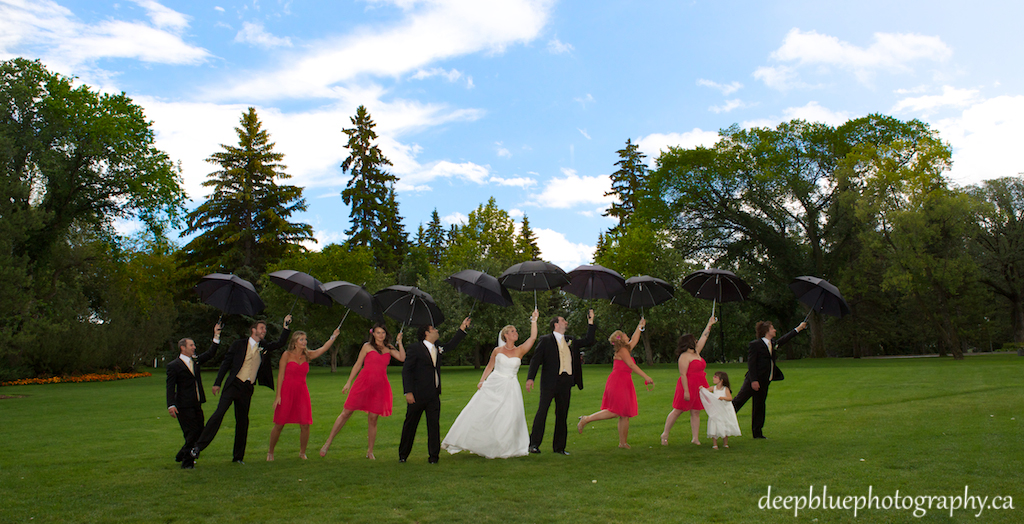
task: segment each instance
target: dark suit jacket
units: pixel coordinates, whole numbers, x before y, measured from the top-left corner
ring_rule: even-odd
[[[195,357],[193,366],[195,370],[195,375],[190,371],[185,363],[178,357],[167,364],[166,369],[167,378],[166,385],[167,407],[175,406],[179,409],[197,407],[206,400],[200,369],[201,365],[215,356],[219,347],[219,343],[213,343],[208,351]],[[198,398],[196,393],[198,388]]]
[[[260,342],[261,362],[257,372],[257,383],[273,390],[275,386],[273,378],[271,359],[271,353],[285,347],[291,331],[287,328],[282,331],[281,335],[277,341],[269,344],[264,341]],[[247,350],[249,337],[244,337],[231,344],[221,364],[214,386],[220,387],[222,381],[226,375],[230,378],[236,376],[244,362]]]
[[[417,403],[428,402],[439,397],[441,393],[440,377],[441,351],[437,353],[436,366],[431,360],[430,353],[422,340],[406,349],[406,358],[402,369],[403,389],[403,394],[412,393]],[[467,333],[459,328],[450,341],[443,345],[434,344],[444,350],[454,350]],[[435,386],[435,372],[438,380]]]
[[[538,367],[543,367],[540,387],[544,390],[551,390],[556,386],[560,365],[557,343],[553,333],[540,337],[530,364],[527,380],[534,380],[537,373]],[[590,323],[585,339],[576,339],[572,337],[565,337],[570,349],[572,364],[572,375],[577,388],[583,390],[582,363],[579,350],[583,347],[587,347],[593,344],[596,332],[596,326]]]
[[[755,339],[748,344],[748,371],[746,375],[747,379],[752,382],[755,381],[767,383],[771,374],[772,367],[775,368],[773,381],[780,381],[784,379],[784,375],[775,363],[778,355],[778,348],[786,343],[794,337],[798,332],[794,329],[782,336],[773,340],[775,351],[770,353],[767,347],[762,339]]]

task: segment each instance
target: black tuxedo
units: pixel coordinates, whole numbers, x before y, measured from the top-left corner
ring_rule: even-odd
[[[411,452],[416,432],[421,416],[426,412],[428,439],[428,462],[438,462],[440,447],[440,435],[439,422],[441,385],[440,380],[441,350],[454,350],[467,333],[459,328],[448,343],[438,346],[436,362],[432,361],[429,351],[422,340],[406,349],[406,356],[402,372],[404,395],[412,392],[415,402],[407,405],[407,412],[403,426],[399,450],[399,459],[405,461]]]
[[[231,344],[221,364],[214,386],[218,388],[227,374],[227,381],[221,393],[221,398],[215,411],[207,422],[196,443],[197,452],[205,449],[213,440],[229,407],[233,404],[236,422],[233,452],[233,460],[242,462],[245,453],[249,420],[248,416],[254,384],[240,380],[236,377],[244,362],[250,337],[246,337]],[[277,341],[272,343],[261,342],[259,346],[261,360],[257,373],[257,384],[274,389],[271,360],[272,353],[284,347],[290,335],[290,330],[285,328]]]
[[[576,385],[579,389],[583,390],[582,361],[579,350],[593,344],[596,331],[596,326],[590,323],[585,339],[564,338],[569,347],[572,364],[572,375],[559,374],[560,364],[557,342],[553,333],[540,337],[529,367],[528,380],[534,380],[541,366],[540,396],[538,409],[533,424],[530,437],[530,447],[537,447],[541,444],[545,430],[546,420],[551,401],[555,400],[556,418],[553,439],[553,451],[564,452],[567,438],[567,420],[572,386]]]
[[[184,445],[176,455],[176,461],[182,461],[185,455],[195,444],[199,437],[204,425],[204,414],[200,405],[206,401],[200,368],[202,364],[214,357],[219,347],[218,343],[214,342],[206,352],[193,358],[193,367],[195,374],[189,370],[187,365],[179,357],[168,363],[166,367],[166,395],[168,408],[174,406],[177,411],[177,420],[182,430],[185,441]]]
[[[753,398],[751,422],[752,428],[752,437],[756,438],[764,436],[762,432],[765,420],[766,399],[770,383],[774,381],[780,381],[784,379],[782,371],[777,367],[776,362],[779,347],[791,340],[798,332],[793,330],[773,341],[773,348],[771,352],[762,339],[755,339],[748,344],[748,370],[741,388],[732,401],[735,411],[739,411],[748,399]],[[756,380],[759,384],[759,390],[755,391],[750,384]]]

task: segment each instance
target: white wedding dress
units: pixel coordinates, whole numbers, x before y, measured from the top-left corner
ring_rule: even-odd
[[[494,369],[457,418],[443,440],[441,447],[452,454],[465,450],[488,458],[506,458],[528,455],[529,437],[522,393],[517,374],[521,363],[521,358],[514,358],[498,353],[495,357]]]

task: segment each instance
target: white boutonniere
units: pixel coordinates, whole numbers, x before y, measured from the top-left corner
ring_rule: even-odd
[[[566,339],[566,345],[569,347],[571,347],[573,340],[571,339]]]
[[[436,349],[437,349],[437,353],[440,355],[444,353],[444,348],[441,346],[437,346]]]

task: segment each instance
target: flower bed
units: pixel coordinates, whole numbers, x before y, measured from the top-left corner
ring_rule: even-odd
[[[106,381],[145,377],[149,377],[153,375],[147,371],[140,373],[119,373],[99,374],[95,373],[80,375],[44,378],[30,378],[0,383],[0,386],[31,385],[36,384],[71,383]]]

